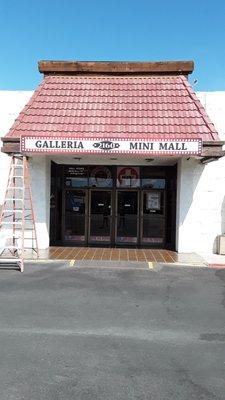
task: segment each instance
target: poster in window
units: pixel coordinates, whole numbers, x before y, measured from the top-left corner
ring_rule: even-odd
[[[83,187],[87,186],[88,181],[87,180],[87,167],[83,166],[67,166],[65,168],[66,186],[69,187]]]
[[[140,185],[140,172],[139,167],[118,167],[117,170],[117,187],[139,187]]]
[[[146,209],[149,210],[160,210],[161,206],[161,199],[160,192],[155,191],[153,192],[148,192],[146,195]]]
[[[93,168],[90,173],[90,186],[95,187],[112,187],[112,183],[113,183],[112,179],[112,175],[111,171],[108,167],[102,166],[97,166]]]

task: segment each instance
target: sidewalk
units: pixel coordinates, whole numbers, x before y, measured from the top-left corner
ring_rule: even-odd
[[[208,267],[213,268],[225,268],[225,255],[212,254],[203,253],[199,253],[199,254],[204,260]]]
[[[137,249],[115,248],[73,247],[49,247],[48,249],[39,251],[39,258],[37,259],[36,253],[27,250],[25,254],[25,261],[40,262],[48,262],[68,261],[70,265],[76,265],[84,263],[93,266],[106,264],[122,266],[127,265],[134,266],[138,264],[141,267],[144,263],[149,269],[153,265],[159,264],[176,265],[191,265],[195,267],[225,268],[225,256],[221,256],[216,254],[194,253],[178,253],[162,249]],[[8,256],[5,252],[4,257],[0,258],[2,261]]]

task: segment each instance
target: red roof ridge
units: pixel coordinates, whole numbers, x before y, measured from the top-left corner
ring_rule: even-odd
[[[53,137],[57,134],[63,137],[85,135],[108,137],[121,134],[130,135],[141,135],[156,138],[161,134],[166,138],[178,138],[182,137],[187,139],[200,138],[204,141],[210,141],[219,140],[214,127],[189,84],[186,77],[182,75],[150,75],[97,76],[93,79],[91,75],[68,75],[48,74],[37,88],[27,104],[16,119],[12,127],[6,136],[10,137],[19,138],[23,135],[49,135]]]
[[[200,113],[205,123],[209,129],[212,134],[214,140],[219,140],[218,134],[215,128],[213,123],[212,123],[205,110],[200,101],[197,97],[192,87],[188,81],[184,76],[180,76],[181,81],[182,79],[183,84],[187,90],[190,97],[193,101],[196,107]]]
[[[176,74],[172,75],[173,74],[165,74],[161,75],[159,74],[149,75],[145,74],[141,75],[142,74],[134,75],[124,75],[126,74],[120,75],[95,75],[90,75],[92,74],[84,75],[61,74],[53,73],[55,74],[50,74],[44,75],[44,80],[49,81],[58,79],[73,80],[81,80],[85,78],[85,79],[90,80],[115,80],[115,81],[119,79],[126,80],[137,80],[144,79],[142,80],[151,79],[165,80],[172,79],[170,80],[178,79],[179,81],[180,75]]]
[[[41,90],[42,86],[44,86],[45,80],[43,80],[37,87],[34,92],[30,98],[28,102],[21,111],[15,120],[7,135],[10,133],[10,135],[12,134],[19,124],[23,122],[23,119],[26,115],[26,111],[32,107],[34,100],[38,97],[39,93]]]

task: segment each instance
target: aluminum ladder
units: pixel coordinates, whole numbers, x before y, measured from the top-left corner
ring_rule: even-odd
[[[27,157],[20,155],[13,155],[11,159],[10,167],[5,196],[0,217],[0,266],[17,266],[22,273],[24,269],[24,262],[25,252],[30,250],[33,254],[34,251],[38,258],[39,254],[35,221],[35,217],[33,205],[28,162]]]

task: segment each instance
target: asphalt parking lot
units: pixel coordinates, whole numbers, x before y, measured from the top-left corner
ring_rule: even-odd
[[[178,400],[225,400],[225,270],[211,270],[206,268],[159,266],[153,269],[141,268],[106,267],[102,266],[98,268],[73,266],[69,267],[67,263],[26,265],[24,274],[16,271],[0,270],[0,400],[38,400],[42,399],[55,400]]]

